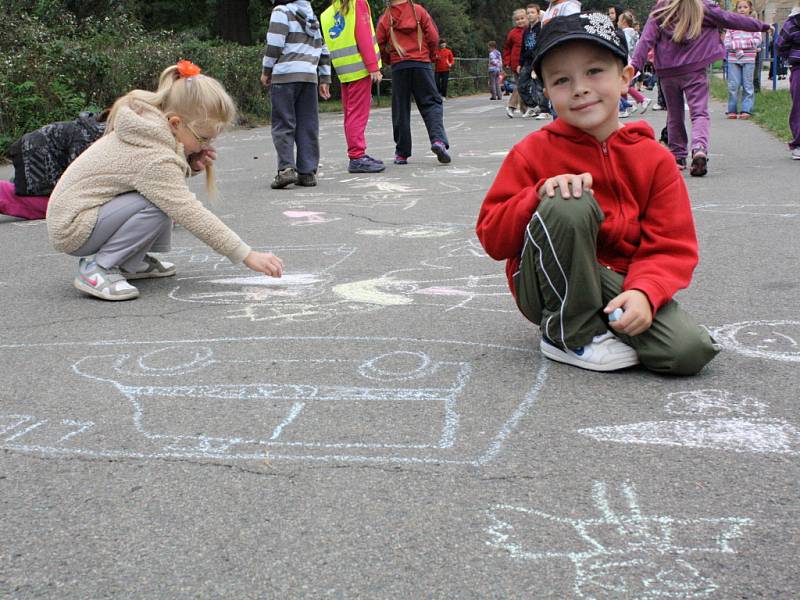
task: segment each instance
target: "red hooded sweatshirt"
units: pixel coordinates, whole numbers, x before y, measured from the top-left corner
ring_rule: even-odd
[[[528,27],[514,27],[507,35],[503,50],[503,61],[505,66],[515,72],[520,63],[520,57],[523,41],[523,37]]]
[[[518,269],[526,228],[539,204],[538,190],[546,179],[561,174],[590,172],[593,178],[593,192],[605,218],[599,229],[597,244],[597,255],[599,263],[625,275],[623,290],[637,289],[646,294],[655,312],[669,301],[677,291],[688,286],[698,259],[696,234],[687,189],[671,153],[655,141],[652,128],[644,121],[629,123],[602,142],[559,119],[530,135],[514,146],[504,161],[484,201],[478,217],[476,233],[487,253],[496,260],[507,260],[506,271],[511,291],[515,294],[512,276]]]
[[[380,18],[376,32],[376,36],[384,63],[393,65],[404,61],[431,62],[435,61],[438,48],[439,36],[435,23],[426,10],[419,4],[415,2],[413,8],[409,1],[389,7]],[[393,28],[396,41],[403,54],[399,53],[392,40],[390,33],[390,21]],[[418,31],[418,22],[422,35],[421,49]]]

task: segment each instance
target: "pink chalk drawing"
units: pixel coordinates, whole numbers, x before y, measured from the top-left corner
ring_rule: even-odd
[[[324,212],[306,211],[284,211],[283,214],[290,219],[299,219],[292,223],[293,226],[314,225],[322,224],[336,221],[341,219],[338,217],[326,217]]]

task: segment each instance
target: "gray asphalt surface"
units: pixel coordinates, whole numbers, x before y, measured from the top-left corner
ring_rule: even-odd
[[[692,286],[677,298],[727,349],[695,378],[664,378],[639,370],[599,375],[548,362],[538,352],[539,333],[515,311],[501,265],[484,256],[472,231],[482,198],[508,148],[542,122],[507,118],[500,103],[476,96],[445,103],[453,163],[438,165],[415,114],[415,153],[409,165],[368,177],[347,174],[340,114],[321,116],[323,158],[319,187],[271,191],[275,160],[268,128],[232,132],[219,141],[219,199],[208,204],[251,245],[283,256],[288,271],[282,281],[268,280],[219,258],[182,228],[174,232],[175,278],[138,282],[142,297],[130,303],[108,303],[84,297],[71,286],[77,260],[51,251],[43,222],[2,221],[0,360],[0,596],[11,598],[796,598],[799,594],[800,327],[797,305],[800,205],[797,187],[800,166],[782,144],[751,123],[725,121],[723,105],[714,104],[710,174],[702,180],[688,177],[702,256]],[[375,110],[368,133],[371,154],[390,161],[393,151],[389,111]],[[644,115],[660,131],[665,113]]]

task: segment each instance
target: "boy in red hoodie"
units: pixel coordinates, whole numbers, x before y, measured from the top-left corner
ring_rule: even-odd
[[[498,260],[505,259],[510,288],[523,315],[542,329],[541,350],[547,358],[594,371],[610,371],[639,364],[655,372],[682,375],[695,374],[716,355],[720,348],[671,297],[689,284],[697,259],[697,241],[687,190],[671,154],[655,141],[652,129],[644,121],[623,126],[618,119],[618,99],[634,75],[613,23],[604,15],[574,15],[554,18],[542,31],[533,67],[560,118],[525,138],[510,151],[485,199],[478,218],[477,235],[489,255]]]
[[[411,98],[412,94],[427,129],[432,151],[441,163],[450,163],[451,159],[447,152],[449,144],[444,128],[442,98],[436,87],[431,63],[435,60],[439,38],[435,23],[426,10],[412,0],[392,0],[380,19],[376,34],[384,64],[392,64],[392,111],[393,131],[396,148],[394,163],[404,165],[411,155],[412,144],[410,120]]]
[[[435,69],[435,75],[436,85],[439,92],[444,100],[447,96],[447,92],[450,70],[454,64],[454,54],[447,46],[447,41],[442,37],[439,42],[439,49],[436,56]]]

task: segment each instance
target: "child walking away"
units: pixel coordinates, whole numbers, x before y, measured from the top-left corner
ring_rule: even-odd
[[[108,109],[98,114],[84,113],[74,120],[48,124],[34,131],[27,133],[9,147],[8,153],[14,166],[15,171],[13,182],[0,181],[0,214],[32,220],[45,218],[49,196],[67,166],[104,133]]]
[[[319,23],[308,0],[272,0],[276,6],[272,12],[268,29],[261,81],[264,86],[270,86],[271,106],[271,130],[278,161],[278,173],[270,186],[274,189],[281,189],[293,184],[310,187],[317,184],[316,175],[319,163],[319,125],[317,93],[324,99],[330,99],[331,64],[329,51],[324,45]],[[298,153],[295,161],[295,145]]]
[[[618,15],[617,23],[618,29],[622,31],[625,38],[629,59],[632,57],[639,39],[639,35],[634,28],[635,18],[632,12],[625,11]],[[652,102],[652,100],[642,95],[634,85],[630,85],[627,93],[631,95],[637,104],[634,110],[638,109],[640,114],[644,114]]]
[[[533,72],[532,66],[538,39],[541,30],[539,5],[529,4],[526,8],[529,25],[523,36],[520,60],[519,92],[523,103],[529,107],[522,117],[533,117],[538,120],[548,119],[549,115],[547,99],[543,97],[543,89],[539,80]]]
[[[498,49],[495,41],[490,41],[488,44],[489,55],[488,60],[488,71],[490,94],[490,100],[501,100],[502,94],[500,82],[500,77],[502,70],[502,56]]]
[[[444,100],[446,100],[450,70],[455,63],[454,55],[451,50],[447,47],[447,41],[442,37],[439,42],[439,48],[436,55],[435,70],[435,77],[437,89]]]
[[[789,118],[789,123],[792,139],[789,144],[792,159],[800,161],[800,0],[797,0],[795,5],[781,30],[778,40],[778,55],[789,62],[791,66],[790,89],[792,100],[792,106]]]
[[[517,110],[524,115],[527,108],[522,100],[519,92],[520,74],[521,69],[520,62],[524,35],[528,28],[529,24],[527,13],[523,7],[513,11],[512,18],[514,27],[508,32],[503,50],[503,58],[504,66],[511,71],[515,86],[507,105],[506,113],[509,118],[513,118],[514,114]]]
[[[687,375],[696,373],[718,353],[718,346],[671,297],[688,285],[697,262],[697,242],[688,194],[671,154],[655,141],[652,129],[644,120],[623,126],[618,117],[619,94],[628,88],[634,70],[627,63],[627,54],[609,17],[601,14],[556,17],[543,28],[534,67],[559,118],[518,143],[506,157],[484,201],[477,222],[477,235],[490,257],[507,261],[506,271],[511,291],[522,314],[542,330],[540,349],[549,359],[595,371],[612,371],[640,363],[649,370],[667,374]]]
[[[707,173],[710,127],[708,104],[709,83],[706,69],[711,63],[724,57],[725,51],[719,31],[720,27],[748,31],[766,31],[772,29],[770,25],[749,17],[725,11],[709,0],[659,0],[649,16],[631,61],[635,70],[641,71],[647,60],[648,51],[654,46],[655,52],[654,66],[666,104],[669,147],[681,169],[685,169],[689,148],[691,152],[691,176],[702,176]],[[692,124],[690,148],[684,121],[684,95],[688,105]]]
[[[724,43],[727,53],[727,71],[728,95],[727,118],[732,119],[749,119],[752,115],[755,95],[754,82],[754,74],[756,58],[762,39],[761,33],[729,29],[725,32]],[[738,0],[736,7],[736,12],[741,15],[749,16],[753,15],[753,6],[751,0]],[[737,109],[739,88],[743,89],[740,114]]]
[[[74,285],[78,290],[101,299],[115,301],[137,298],[139,291],[128,280],[173,276],[176,271],[175,265],[158,259],[149,253],[169,251],[173,221],[181,225],[220,254],[235,263],[242,262],[252,270],[280,278],[283,268],[282,260],[272,254],[255,252],[218,218],[201,204],[187,186],[186,176],[205,170],[208,187],[214,189],[213,164],[217,153],[211,144],[218,134],[235,121],[236,111],[233,101],[216,80],[201,74],[198,67],[186,60],[162,71],[157,92],[134,90],[116,101],[108,118],[106,134],[79,156],[65,171],[52,193],[47,215],[47,224],[50,242],[57,251],[81,257]]]
[[[390,63],[392,67],[392,109],[393,135],[396,146],[394,164],[405,165],[411,155],[412,145],[410,115],[412,94],[425,124],[433,152],[441,163],[451,163],[451,158],[447,152],[449,144],[444,127],[442,98],[436,88],[431,62],[435,59],[439,37],[435,23],[426,10],[412,0],[392,0],[378,23],[377,40],[385,63]]]
[[[367,155],[365,133],[369,117],[372,99],[372,84],[382,81],[380,51],[375,41],[375,34],[370,7],[367,0],[335,0],[321,15],[322,29],[326,44],[332,58],[332,62],[341,83],[341,96],[344,115],[344,131],[348,149],[349,173],[376,173],[385,170],[384,163]]]

